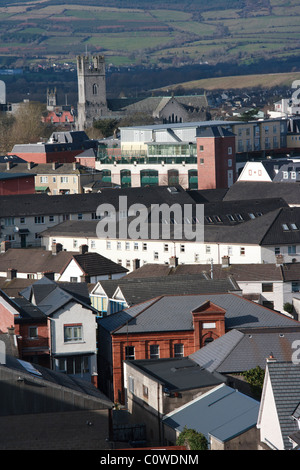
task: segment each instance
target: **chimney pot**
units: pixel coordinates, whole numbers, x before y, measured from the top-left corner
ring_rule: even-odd
[[[276,360],[271,352],[268,358],[267,357],[267,362],[276,362]]]
[[[83,254],[87,253],[88,251],[88,245],[84,244],[85,245],[81,245],[80,248],[80,253]]]

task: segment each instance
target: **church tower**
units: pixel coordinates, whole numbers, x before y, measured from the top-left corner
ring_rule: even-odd
[[[48,87],[47,92],[47,110],[52,111],[54,110],[57,105],[57,94],[56,87],[54,90],[50,90]]]
[[[77,57],[78,92],[78,111],[77,126],[78,130],[82,130],[92,125],[93,121],[97,120],[106,115],[107,111],[106,89],[105,68],[105,61],[103,56],[91,56],[86,55]]]

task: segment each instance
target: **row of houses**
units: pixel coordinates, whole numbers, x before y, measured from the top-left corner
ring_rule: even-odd
[[[211,449],[292,449],[298,446],[297,382],[298,374],[297,348],[299,331],[299,197],[297,183],[239,181],[227,187],[187,190],[178,185],[108,188],[96,193],[58,195],[36,194],[0,197],[1,215],[0,290],[0,332],[13,358],[0,354],[0,376],[5,383],[0,420],[7,429],[6,436],[2,435],[2,447],[16,448],[13,438],[14,423],[19,423],[22,415],[29,415],[25,426],[29,436],[23,436],[19,445],[24,447],[33,437],[35,446],[47,446],[44,438],[49,437],[48,448],[74,447],[77,439],[87,448],[125,447],[144,446],[175,446],[178,435],[188,426],[205,435]],[[245,378],[245,372],[259,367],[265,375],[263,394],[258,398]],[[67,439],[68,427],[54,425],[62,422],[61,411],[69,413],[70,419],[85,419],[85,423]],[[49,433],[38,436],[36,413],[49,424]],[[212,138],[232,139],[232,135],[222,132]],[[226,176],[230,154],[226,143]],[[280,406],[282,397],[288,405],[283,412]],[[151,228],[158,229],[158,237],[151,237]],[[104,430],[96,443],[100,423]],[[153,217],[158,206],[159,212],[153,228]],[[116,229],[111,231],[99,231],[99,227]],[[178,227],[185,229],[178,238]]]
[[[196,282],[186,276],[186,287],[175,281],[174,289],[178,293],[157,296],[102,318],[97,317],[97,311],[89,303],[84,285],[59,283],[43,278],[22,291],[18,298],[10,298],[1,290],[1,331],[7,331],[19,353],[0,366],[1,379],[7,382],[19,381],[17,396],[31,396],[37,386],[42,387],[44,399],[29,401],[26,412],[32,417],[28,421],[36,425],[28,434],[36,436],[37,419],[47,418],[53,394],[44,380],[60,384],[59,391],[67,396],[76,393],[78,410],[85,416],[89,415],[97,425],[104,420],[106,445],[100,437],[99,445],[106,449],[118,427],[110,428],[110,413],[114,403],[124,404],[123,421],[129,416],[128,429],[143,429],[142,437],[136,445],[156,446],[161,445],[174,446],[178,435],[188,425],[205,435],[211,449],[255,449],[264,448],[290,449],[297,446],[297,416],[294,412],[297,394],[289,395],[287,391],[297,387],[299,368],[293,357],[299,334],[299,322],[244,298],[231,280],[204,280]],[[266,372],[266,389],[260,402],[243,378],[243,372],[259,367]],[[3,410],[15,418],[24,412],[21,400],[16,408],[4,393]],[[271,386],[267,358],[271,355],[272,364],[282,368],[281,376],[285,386],[275,377],[274,391]],[[53,417],[67,405],[62,399],[58,407],[52,407],[47,436],[52,438],[47,446],[53,446]],[[269,410],[275,392],[289,397],[284,416],[278,402]],[[36,445],[45,446],[44,437],[36,437]],[[83,398],[88,395],[86,404],[81,403],[78,390]],[[287,369],[292,379],[286,385]],[[89,388],[88,383],[94,383],[95,393]],[[2,442],[15,448],[5,437]],[[74,407],[65,410],[73,415]],[[46,356],[52,363],[50,367],[45,360]],[[165,291],[169,293],[169,287],[165,284]]]

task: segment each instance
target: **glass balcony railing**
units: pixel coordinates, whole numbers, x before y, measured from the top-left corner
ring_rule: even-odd
[[[135,152],[131,153],[120,152],[117,154],[110,154],[106,152],[98,152],[96,160],[101,163],[106,164],[145,164],[149,163],[150,164],[181,164],[184,162],[187,164],[193,164],[197,163],[197,156],[192,154],[193,155],[148,155],[145,153],[140,152],[138,153]]]

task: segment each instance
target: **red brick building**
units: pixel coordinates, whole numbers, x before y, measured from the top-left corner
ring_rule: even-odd
[[[166,295],[141,303],[121,312],[109,315],[98,321],[98,387],[114,402],[124,403],[125,399],[123,385],[123,360],[159,359],[177,357],[186,357],[200,349],[208,343],[222,336],[231,329],[262,329],[278,327],[282,328],[295,326],[298,322],[284,315],[250,301],[237,294],[231,293],[218,293],[214,294],[182,295]]]
[[[25,173],[13,173],[15,174],[0,173],[0,196],[14,195],[25,194],[35,194],[35,174],[29,175]]]
[[[213,296],[212,295],[163,296],[133,307],[125,311],[110,315],[99,321],[99,355],[98,360],[99,388],[115,402],[124,403],[123,384],[123,360],[128,359],[136,360],[145,359],[180,357],[187,356],[195,352],[209,342],[214,340],[225,334],[225,317],[228,310],[221,305],[226,296],[235,296],[235,303],[239,303],[241,298],[232,294],[217,294]],[[108,356],[111,347],[111,357]]]
[[[65,163],[70,163],[75,162],[75,157],[87,149],[92,148],[97,149],[98,145],[97,141],[89,139],[86,133],[82,131],[70,131],[68,132],[54,132],[46,143],[24,144],[16,144],[12,150],[11,155],[15,155],[23,159],[24,161],[36,163],[50,163],[54,162]]]
[[[235,135],[230,131],[220,126],[214,126],[216,127],[198,128],[196,141],[197,143],[197,158],[198,180],[198,189],[225,189],[231,186],[236,181],[236,163],[235,140]]]
[[[9,328],[13,328],[17,339],[17,344],[19,357],[28,361],[38,362],[41,366],[50,367],[50,340],[49,323],[46,316],[40,311],[38,307],[34,306],[25,299],[18,299],[18,303],[12,299],[2,291],[0,291],[0,333],[7,333]]]

